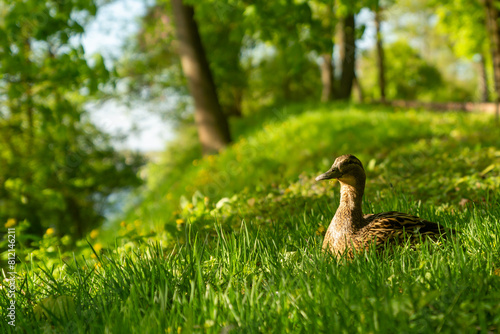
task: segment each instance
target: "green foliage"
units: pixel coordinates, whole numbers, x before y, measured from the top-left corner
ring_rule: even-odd
[[[214,80],[217,87],[219,100],[226,115],[241,115],[242,111],[261,107],[266,104],[317,99],[320,91],[320,79],[318,67],[310,52],[319,47],[318,40],[331,40],[333,36],[323,36],[324,30],[317,29],[317,22],[312,20],[311,11],[307,2],[296,3],[289,1],[270,2],[260,1],[250,4],[244,1],[236,1],[224,2],[208,0],[187,2],[194,7],[195,16]],[[119,66],[120,76],[127,81],[132,97],[158,101],[158,109],[172,119],[185,119],[190,116],[185,110],[187,90],[176,54],[175,36],[169,1],[158,1],[143,19],[143,27]],[[179,98],[171,98],[164,104],[166,95],[172,95],[174,91]]]
[[[435,29],[447,39],[447,43],[455,55],[460,58],[475,62],[475,76],[480,81],[484,80],[487,81],[478,85],[489,92],[486,96],[483,91],[479,92],[481,100],[488,99],[488,95],[495,95],[495,90],[492,78],[493,72],[491,57],[490,41],[488,35],[486,20],[486,11],[482,2],[472,2],[460,0],[451,2],[438,0],[431,2],[436,10],[438,21]]]
[[[384,26],[390,29],[386,36],[388,41],[396,39],[406,41],[418,50],[420,55],[426,62],[439,69],[442,77],[442,85],[438,90],[417,98],[424,98],[429,101],[477,101],[482,100],[482,94],[476,94],[476,90],[482,85],[481,72],[478,65],[471,60],[473,55],[480,52],[490,67],[488,56],[479,50],[468,49],[482,44],[486,33],[486,27],[480,25],[484,13],[478,10],[479,2],[470,3],[466,1],[417,0],[399,0],[388,10],[383,12],[385,20]],[[361,81],[365,78],[360,75]]]
[[[311,12],[311,26],[310,24],[311,35],[315,37],[308,41],[314,51],[315,50],[320,54],[333,52],[335,27],[338,21],[338,19],[334,12],[334,0],[320,0],[318,1],[309,1],[309,4]]]
[[[486,22],[485,11],[481,2],[472,2],[463,0],[448,2],[450,1],[439,1],[437,0],[433,2],[437,9],[437,13],[439,20],[437,27],[442,33],[446,34],[451,41],[455,53],[459,56],[470,58],[477,54],[489,55],[488,48],[488,34],[486,28]]]
[[[131,43],[124,58],[118,66],[120,75],[127,83],[129,96],[121,96],[127,99],[152,102],[151,100],[158,102],[157,108],[167,117],[174,120],[183,120],[191,115],[183,112],[189,100],[186,84],[176,52],[175,29],[171,15],[170,1],[158,1],[155,5],[149,8],[147,14],[142,20],[143,28]],[[244,8],[240,2],[224,3],[217,1],[205,1],[192,3],[195,10],[195,16],[214,80],[218,89],[218,96],[223,111],[228,115],[241,115],[241,102],[247,83],[247,77],[240,61],[245,32],[243,21],[243,14]],[[167,104],[164,103],[165,95],[177,94],[177,98],[169,99]]]
[[[477,100],[475,93],[476,88],[477,66],[469,60],[479,53],[491,65],[484,22],[484,9],[480,3],[470,4],[466,1],[449,2],[437,0],[420,1],[408,0],[395,1],[391,0],[340,1],[324,0],[294,1],[225,1],[205,0],[186,2],[194,6],[198,24],[223,109],[227,115],[247,113],[263,106],[292,101],[306,101],[318,99],[321,91],[320,72],[318,68],[319,55],[333,52],[339,34],[337,25],[347,13],[358,13],[363,7],[372,10],[380,8],[384,26],[391,27],[390,34],[418,48],[418,52],[401,42],[387,46],[386,54],[388,99],[418,99],[430,101],[464,101]],[[134,98],[141,97],[148,101],[157,96],[155,107],[175,119],[184,119],[190,115],[185,112],[189,99],[178,60],[175,56],[175,44],[168,0],[158,0],[142,21],[143,28],[132,45],[128,56],[122,62],[122,75],[128,82]],[[370,50],[362,59],[358,77],[368,98],[378,98],[375,50]],[[365,26],[358,27],[356,37],[360,39]],[[337,78],[342,69],[335,69]]]
[[[473,90],[463,85],[446,81],[438,69],[427,61],[413,48],[403,41],[399,41],[385,46],[384,49],[385,54],[386,82],[386,94],[388,99],[422,100],[435,101],[470,101],[473,96]],[[377,72],[372,70],[376,67],[375,56],[375,49],[364,53],[361,63],[360,70],[363,87],[367,87],[365,90],[366,96],[373,99],[378,98],[377,83]]]
[[[264,105],[273,105],[287,103],[287,101],[311,101],[318,100],[321,90],[321,86],[319,72],[317,64],[307,57],[307,52],[302,45],[296,43],[288,46],[283,50],[278,50],[271,56],[262,60],[259,64],[252,69],[249,80],[249,89],[247,95],[248,99],[244,102],[248,110],[255,110]],[[290,54],[298,54],[302,56],[289,57]]]
[[[405,99],[414,100],[420,94],[434,90],[439,87],[442,83],[441,75],[437,69],[426,62],[420,56],[415,50],[403,42],[397,42],[386,48],[385,53],[389,66],[387,66],[386,75],[388,83],[387,88],[387,92],[388,96],[393,96],[397,99]]]
[[[59,237],[67,234],[80,237],[103,221],[103,211],[107,196],[117,189],[140,184],[136,175],[139,159],[131,157],[131,164],[111,148],[109,138],[90,123],[83,105],[90,97],[95,96],[110,77],[101,58],[97,56],[91,62],[85,59],[83,48],[72,39],[83,32],[83,24],[97,11],[93,1],[15,1],[1,7],[0,36],[0,97],[0,221],[11,219],[29,222],[29,233],[42,236],[47,228],[55,228]]]

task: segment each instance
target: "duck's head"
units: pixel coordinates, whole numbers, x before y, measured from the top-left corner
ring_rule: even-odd
[[[366,178],[364,169],[362,164],[360,160],[353,155],[348,154],[337,157],[335,161],[331,168],[326,172],[318,176],[315,180],[318,181],[332,179],[337,179],[341,182],[353,186],[364,186],[365,180]]]

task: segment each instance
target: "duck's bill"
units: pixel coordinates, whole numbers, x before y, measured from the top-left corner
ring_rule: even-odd
[[[318,181],[331,179],[335,179],[340,177],[341,175],[340,171],[337,168],[333,168],[315,178],[315,180]]]

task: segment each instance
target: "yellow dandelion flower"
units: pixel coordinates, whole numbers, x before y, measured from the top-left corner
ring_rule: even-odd
[[[16,220],[12,218],[8,219],[5,225],[6,228],[10,228],[16,225]]]
[[[93,253],[92,252],[91,257],[92,259],[96,259],[98,257]]]
[[[100,252],[98,251],[102,250],[103,247],[101,243],[97,243],[93,245],[94,250],[97,252]]]
[[[123,220],[120,224],[121,227],[125,227],[126,226],[126,222],[124,221]]]
[[[188,203],[187,206],[188,209],[193,209],[194,207],[195,206],[191,203]]]
[[[326,229],[324,228],[326,227],[320,226],[319,226],[316,232],[317,235],[322,235],[324,234]]]
[[[134,223],[135,227],[137,227],[137,228],[141,226],[141,221],[139,220],[135,220]]]
[[[55,229],[53,228],[49,228],[46,230],[46,234],[49,235],[53,235],[55,233]]]
[[[177,225],[183,224],[184,222],[184,220],[182,219],[177,219],[176,221]]]
[[[98,234],[99,236],[99,231],[96,229],[92,230],[90,233],[90,237],[93,239],[97,238]]]

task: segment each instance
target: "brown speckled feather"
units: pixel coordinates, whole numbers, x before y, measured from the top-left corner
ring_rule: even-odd
[[[365,215],[364,218],[367,225],[362,228],[355,234],[354,238],[363,240],[367,240],[374,237],[377,238],[376,246],[381,246],[388,242],[397,240],[400,242],[408,239],[410,243],[420,242],[421,238],[429,238],[436,241],[440,235],[446,235],[446,229],[436,223],[430,222],[415,216],[399,212],[392,211],[382,213]]]
[[[316,180],[336,178],[341,182],[341,201],[334,217],[325,235],[323,249],[339,257],[345,253],[352,255],[352,248],[360,250],[369,248],[374,241],[377,249],[382,250],[388,244],[396,242],[400,244],[407,242],[415,244],[425,239],[436,240],[456,231],[442,227],[436,223],[428,221],[413,215],[394,211],[375,214],[362,215],[361,203],[364,192],[365,181],[366,177],[361,162],[355,157],[351,155],[345,155],[338,158],[330,170],[319,176]]]

